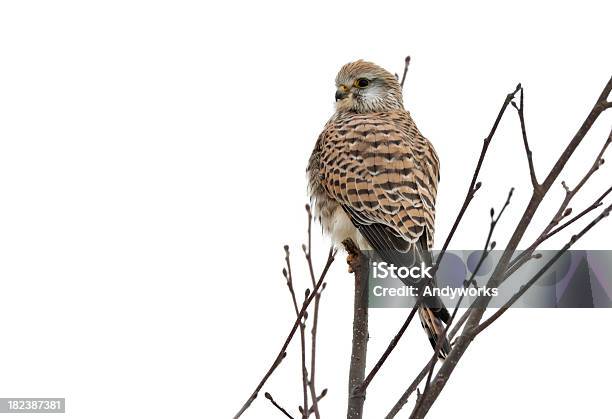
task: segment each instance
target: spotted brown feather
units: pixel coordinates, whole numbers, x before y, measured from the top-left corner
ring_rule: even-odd
[[[333,212],[333,205],[350,207],[360,223],[385,225],[397,237],[411,243],[418,241],[422,234],[426,233],[428,249],[433,246],[436,194],[439,177],[439,162],[433,146],[418,130],[409,113],[403,110],[362,114],[347,112],[338,114],[328,122],[318,140],[309,165],[311,192],[316,199],[316,209],[319,214]]]

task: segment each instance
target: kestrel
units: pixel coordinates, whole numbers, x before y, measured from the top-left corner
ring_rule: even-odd
[[[409,113],[403,106],[401,86],[395,76],[377,65],[360,60],[343,66],[336,77],[336,110],[320,134],[308,163],[309,192],[318,218],[325,232],[338,244],[349,238],[362,250],[374,250],[382,259],[397,266],[411,266],[420,260],[431,266],[431,252],[434,234],[435,203],[439,176],[439,161],[433,146],[419,131]],[[449,313],[438,297],[425,297],[419,309],[421,322],[434,348],[438,336],[444,333],[444,323],[448,323]],[[443,358],[450,350],[449,342],[445,341],[438,356]]]

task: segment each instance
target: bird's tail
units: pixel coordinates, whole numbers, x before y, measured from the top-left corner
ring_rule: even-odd
[[[437,356],[444,360],[452,348],[445,334],[445,324],[448,320],[448,311],[443,307],[430,307],[426,299],[419,307],[418,311],[421,323],[427,334],[430,342],[435,351],[439,339],[443,336],[443,341]]]
[[[448,311],[443,302],[439,296],[428,295],[423,297],[418,310],[421,323],[426,332],[432,347],[436,349],[438,338],[445,336],[437,356],[444,360],[452,348],[445,335],[446,323],[448,323],[450,316]],[[433,262],[431,252],[428,248],[425,235],[422,235],[421,239],[406,249],[400,249],[401,245],[407,242],[400,242],[393,248],[387,249],[380,245],[375,251],[381,259],[396,266],[416,266],[422,262],[427,266],[433,266]],[[428,283],[421,281],[416,284],[409,279],[401,279],[404,284],[408,286],[416,286],[421,294]],[[434,277],[429,284],[435,286],[436,282]]]
[[[452,348],[446,336],[446,324],[448,323],[450,316],[448,311],[440,297],[436,296],[426,296],[421,303],[418,310],[421,323],[434,350],[436,349],[439,339],[443,339],[438,353],[437,354],[440,359],[445,359]],[[415,250],[417,255],[417,260],[424,260],[428,266],[433,266],[433,261],[431,253],[428,249],[425,237],[422,237],[420,241],[415,244]],[[431,286],[436,284],[435,277],[431,282]]]

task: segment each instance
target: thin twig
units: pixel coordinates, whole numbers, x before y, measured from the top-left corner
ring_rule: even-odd
[[[328,391],[328,389],[324,389],[321,393],[320,395],[315,398],[317,402],[317,403],[327,395]],[[310,416],[313,412],[314,414],[314,404],[310,409],[307,416]]]
[[[518,107],[513,100],[512,105],[517,111],[519,118],[524,146],[527,158],[532,186],[535,189],[539,189],[540,187],[535,171],[531,149],[530,149],[526,132],[526,126],[524,116],[524,90],[521,86],[520,91],[519,103]]]
[[[315,419],[320,419],[320,414],[318,406],[318,400],[316,394],[315,378],[316,366],[316,356],[317,334],[319,314],[319,309],[321,293],[325,287],[325,283],[320,291],[316,294],[315,299],[313,313],[313,320],[311,332],[311,356],[310,379],[308,383],[311,395],[312,403],[312,411],[315,415]],[[307,247],[303,248],[313,286],[316,282],[312,260],[311,245],[311,240],[312,214],[310,204],[305,206],[308,218],[307,225],[308,225],[307,232],[308,242]],[[305,409],[307,418],[310,414],[311,409]]]
[[[423,379],[427,376],[430,366],[428,361],[422,369],[395,404],[390,411],[385,417],[387,419],[393,419],[407,402],[411,394],[416,390],[418,390],[418,386]],[[448,339],[451,340],[459,331],[469,316],[469,308],[458,321],[448,335]]]
[[[478,189],[481,187],[482,183],[477,180],[489,146],[498,127],[502,117],[515,95],[521,88],[521,84],[519,83],[513,92],[509,93],[506,97],[490,131],[488,136],[484,139],[482,149],[465,198],[462,206],[440,252],[437,257],[433,271],[435,273],[439,267],[442,259],[447,249],[464,214]]]
[[[407,402],[411,394],[416,390],[417,390],[420,383],[426,376],[429,370],[430,364],[428,362],[402,395],[395,404],[387,415],[386,419],[394,418],[400,411]],[[476,305],[476,300],[464,313],[456,323],[452,330],[448,334],[448,340],[451,341],[461,329],[467,320],[472,310]],[[450,346],[454,346],[453,342]],[[534,254],[533,258],[536,258]]]
[[[285,415],[285,416],[289,418],[294,419],[289,413],[274,400],[270,393],[266,392],[264,395],[266,399],[268,399],[274,407],[275,407]]]
[[[513,265],[534,252],[542,243],[579,219],[600,205],[602,200],[610,191],[609,189],[589,207],[571,219],[560,226],[554,229],[562,220],[571,214],[571,209],[569,205],[572,200],[590,178],[604,163],[603,156],[609,146],[612,142],[612,129],[610,133],[593,163],[574,189],[570,189],[564,181],[562,185],[565,190],[565,196],[557,211],[550,221],[535,241],[510,262],[509,267],[511,270]]]
[[[540,189],[534,192],[515,230],[507,244],[487,284],[488,287],[497,287],[508,269],[508,264],[532,220],[544,197],[595,122],[607,107],[607,99],[612,89],[612,76],[602,91],[592,109],[543,182]],[[451,352],[437,373],[435,378],[432,382],[431,390],[428,394],[423,396],[422,406],[416,419],[420,419],[425,416],[445,386],[457,365],[474,338],[473,332],[479,324],[491,299],[491,296],[481,296],[477,298],[479,306],[471,310],[462,335],[458,338]]]
[[[478,262],[469,279],[463,283],[463,288],[467,288],[471,285],[477,286],[476,282],[474,278],[480,270],[482,265],[490,253],[495,248],[496,243],[491,241],[495,228],[504,212],[509,205],[515,188],[511,188],[508,194],[507,198],[496,218],[494,208],[491,208],[490,213],[491,220],[488,233],[485,242],[482,253]],[[434,350],[434,354],[429,362],[429,370],[424,390],[422,394],[426,395],[430,389],[431,380],[437,359],[437,355],[441,349],[443,344],[447,337],[447,332],[452,324],[465,295],[461,294],[455,306],[452,314],[447,324],[444,329],[444,333],[439,336],[436,342],[436,346]],[[412,417],[417,415],[421,407],[421,403],[424,398],[420,398],[413,410]]]
[[[411,58],[412,57],[408,56],[405,59],[405,63],[402,78],[400,83],[401,89],[402,87],[403,89],[407,74],[407,73]]]
[[[307,410],[308,402],[308,374],[306,366],[306,355],[305,324],[303,320],[300,324],[300,337],[301,359],[302,386],[303,394],[303,404]],[[287,286],[289,290],[292,300],[296,316],[299,314],[299,310],[293,285],[293,281],[291,269],[289,246],[284,245],[286,268],[282,270],[285,277]]]
[[[555,229],[551,231],[545,235],[544,240],[545,240],[551,237],[567,227],[590,212],[599,207],[603,204],[603,199],[612,191],[612,187],[609,187],[596,201],[578,214]]]
[[[272,365],[256,387],[254,391],[234,417],[234,419],[239,418],[249,407],[256,398],[260,390],[279,364],[286,354],[286,350],[305,314],[307,309],[322,285],[329,269],[335,258],[336,253],[336,249],[332,247],[329,252],[326,264],[325,265],[317,283],[313,290],[306,299],[286,339]]]
[[[501,307],[490,317],[473,330],[474,337],[480,333],[494,322],[505,312],[555,263],[563,254],[566,251],[592,228],[610,214],[612,208],[612,204],[603,210],[601,214],[593,220],[577,234],[571,237],[571,238],[545,265],[526,283]]]

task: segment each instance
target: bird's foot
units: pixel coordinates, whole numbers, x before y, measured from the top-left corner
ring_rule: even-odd
[[[353,267],[357,259],[357,257],[354,253],[350,252],[349,252],[347,256],[348,272],[350,273],[354,273],[354,267]]]
[[[343,243],[344,247],[347,252],[347,256],[348,272],[350,273],[354,273],[359,271],[359,265],[361,262],[360,258],[361,254],[360,250],[358,248],[354,242],[350,239],[346,239]]]

